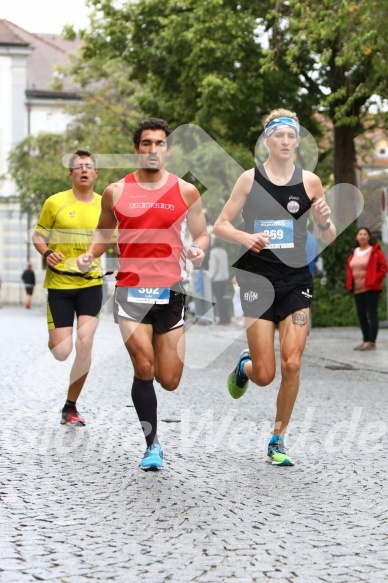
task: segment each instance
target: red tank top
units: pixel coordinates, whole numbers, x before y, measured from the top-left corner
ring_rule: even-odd
[[[184,239],[186,227],[186,219],[188,208],[182,197],[179,187],[177,176],[170,173],[165,185],[157,190],[147,190],[140,186],[136,181],[134,173],[126,175],[123,191],[114,208],[114,212],[118,222],[119,268],[116,285],[126,287],[170,287],[186,277],[186,253],[184,247]]]

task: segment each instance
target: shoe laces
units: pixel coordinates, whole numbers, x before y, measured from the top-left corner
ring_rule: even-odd
[[[80,416],[76,408],[77,407],[69,407],[65,408],[65,413],[71,414],[75,417],[77,417],[79,418]]]
[[[286,455],[288,455],[285,448],[285,444],[279,441],[277,442],[270,444],[269,443],[269,448],[275,450],[280,453]]]

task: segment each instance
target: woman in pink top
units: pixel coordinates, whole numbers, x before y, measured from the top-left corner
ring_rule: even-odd
[[[356,350],[371,350],[376,348],[376,340],[378,332],[379,323],[378,318],[378,304],[380,295],[383,288],[382,285],[387,269],[387,264],[385,256],[378,243],[373,242],[371,233],[369,229],[365,227],[360,227],[356,234],[356,238],[357,244],[353,252],[349,257],[347,263],[347,269],[346,286],[349,292],[354,293],[356,308],[361,330],[363,335],[363,343],[353,349]]]

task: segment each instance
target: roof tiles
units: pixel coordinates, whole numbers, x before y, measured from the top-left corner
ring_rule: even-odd
[[[69,53],[76,53],[82,44],[81,40],[68,41],[63,39],[61,35],[51,34],[41,34],[31,33],[6,20],[0,20],[0,45],[8,45],[12,46],[19,45],[30,46],[32,52],[27,58],[27,90],[41,92],[54,92],[51,86],[55,73],[55,66],[68,61]],[[66,93],[77,93],[78,87],[71,78],[64,78],[62,91]]]

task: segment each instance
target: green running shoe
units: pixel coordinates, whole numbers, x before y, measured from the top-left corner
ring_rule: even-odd
[[[267,461],[273,465],[282,466],[294,466],[295,464],[291,457],[287,453],[284,446],[284,443],[280,442],[276,442],[268,445],[268,457]]]
[[[245,361],[250,360],[249,350],[245,348],[240,355],[235,369],[229,374],[227,382],[228,389],[230,394],[234,399],[238,399],[243,396],[246,391],[248,387],[249,381],[248,377],[240,372],[243,365]]]

